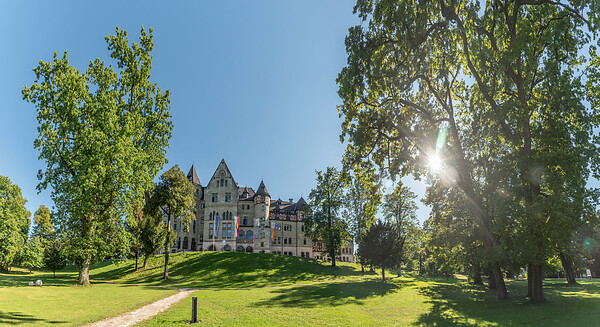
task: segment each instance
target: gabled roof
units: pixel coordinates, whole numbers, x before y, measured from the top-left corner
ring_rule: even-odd
[[[270,197],[270,194],[269,194],[263,181],[261,179],[261,182],[256,192],[257,195],[266,195]]]
[[[296,206],[295,210],[299,210],[303,211],[305,206],[307,205],[307,202],[301,197],[296,204]]]
[[[189,180],[194,184],[200,186],[201,186],[201,184],[197,175],[194,164],[193,164],[190,169],[187,175],[188,180]]]
[[[237,185],[234,178],[229,169],[224,159],[224,157],[219,164],[211,178],[211,180],[218,176],[218,172],[221,170],[224,170],[232,179],[234,184]]]

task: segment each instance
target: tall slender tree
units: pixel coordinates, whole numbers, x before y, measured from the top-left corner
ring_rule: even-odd
[[[314,240],[323,240],[325,243],[326,250],[332,262],[332,267],[336,267],[336,256],[344,245],[349,240],[349,235],[346,221],[341,216],[343,204],[345,180],[340,172],[334,167],[327,167],[326,172],[317,171],[317,186],[310,192],[309,199],[309,213],[305,219],[305,231],[306,235]]]
[[[123,221],[117,218],[126,216],[133,200],[140,197],[153,186],[153,179],[166,161],[165,154],[172,128],[171,116],[169,112],[169,91],[164,92],[150,80],[152,64],[153,37],[151,28],[148,32],[142,27],[138,43],[130,43],[126,31],[116,28],[116,34],[105,37],[111,58],[115,60],[117,68],[98,59],[91,61],[86,71],[81,73],[69,63],[66,51],[61,57],[55,53],[53,59],[47,62],[41,61],[34,69],[36,81],[22,90],[23,98],[36,106],[39,125],[34,147],[40,151],[39,158],[46,162],[46,167],[37,174],[39,179],[38,192],[51,186],[58,217],[69,231],[70,252],[74,260],[80,264],[78,283],[82,285],[89,284],[89,268],[92,263],[105,257],[110,246],[103,246],[111,239],[106,236],[120,229]]]
[[[180,169],[178,165],[175,165],[160,176],[160,180],[149,200],[149,211],[154,214],[158,213],[164,217],[166,217],[164,251],[165,251],[164,270],[163,279],[168,279],[168,265],[170,248],[174,240],[172,236],[172,219],[179,218],[185,231],[189,230],[190,221],[195,220],[194,203],[193,195],[195,190],[194,186]]]
[[[381,201],[381,194],[378,186],[373,180],[372,173],[368,173],[355,172],[351,178],[350,185],[347,189],[345,194],[344,201],[343,217],[347,219],[350,233],[354,243],[358,245],[360,241],[370,227],[376,220],[377,209]],[[364,273],[364,266],[363,261],[358,255],[361,265],[361,269]]]

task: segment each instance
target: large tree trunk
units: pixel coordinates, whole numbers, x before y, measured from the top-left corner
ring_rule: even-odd
[[[564,250],[559,253],[559,257],[561,261],[562,266],[565,271],[568,286],[569,285],[575,285],[579,284],[576,281],[575,276],[575,272],[573,266],[573,264],[571,258]]]
[[[535,302],[537,303],[541,302],[545,302],[545,298],[543,292],[543,270],[541,264],[528,263],[528,295],[531,302]]]
[[[89,276],[90,261],[90,257],[88,253],[82,263],[81,268],[79,272],[78,285],[90,285]]]
[[[495,263],[493,267],[493,276],[495,280],[495,284],[496,288],[497,296],[498,299],[504,299],[508,298],[508,295],[506,285],[500,267],[498,263]]]
[[[147,260],[148,256],[146,255],[144,255],[143,266],[143,268],[146,268]]]
[[[136,249],[135,254],[135,271],[139,270],[138,269],[138,252]]]
[[[488,289],[492,290],[496,290],[497,289],[495,276],[494,275],[493,270],[490,270],[490,272],[488,278]]]

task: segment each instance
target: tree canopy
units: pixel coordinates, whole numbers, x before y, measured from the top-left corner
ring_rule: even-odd
[[[9,270],[14,263],[19,259],[19,254],[25,246],[28,238],[28,233],[30,222],[29,218],[31,214],[25,207],[26,200],[22,196],[20,187],[15,184],[7,177],[0,175],[0,269]]]
[[[51,186],[58,219],[62,220],[71,232],[68,238],[71,245],[73,258],[81,265],[79,284],[89,284],[89,267],[92,262],[102,259],[112,247],[104,245],[110,240],[107,236],[116,232],[115,226],[121,223],[119,218],[127,215],[132,202],[153,188],[153,179],[166,161],[165,154],[173,125],[169,109],[169,90],[163,92],[157,84],[150,81],[153,41],[152,29],[146,30],[142,27],[138,43],[130,43],[126,31],[116,28],[116,35],[110,35],[105,38],[111,58],[116,62],[116,67],[99,59],[91,61],[86,71],[82,73],[70,64],[66,52],[61,56],[55,53],[53,59],[47,62],[41,61],[33,70],[37,80],[30,86],[25,86],[22,92],[24,99],[36,106],[38,124],[38,135],[33,145],[39,152],[39,159],[45,161],[46,167],[38,172],[38,191]]]
[[[541,264],[551,255],[554,241],[571,232],[587,177],[592,173],[598,177],[598,147],[593,131],[600,121],[596,104],[598,85],[595,81],[598,64],[594,46],[589,47],[589,56],[582,55],[597,31],[597,8],[592,1],[424,1],[358,0],[354,10],[366,24],[351,28],[346,39],[348,62],[337,78],[342,105],[338,108],[344,119],[341,138],[347,141],[346,161],[357,166],[366,161],[376,163],[383,175],[426,174],[441,181],[441,187],[457,188],[464,195],[491,263],[499,298],[507,297],[501,270],[505,237],[522,239],[519,261],[528,263],[531,301],[543,301]],[[558,218],[553,224],[545,224],[548,215]],[[506,226],[521,226],[515,233]],[[592,108],[585,106],[586,96]]]

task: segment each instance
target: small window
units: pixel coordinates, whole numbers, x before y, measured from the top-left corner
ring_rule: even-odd
[[[307,244],[306,239],[303,240],[303,241],[304,246],[305,245]]]

